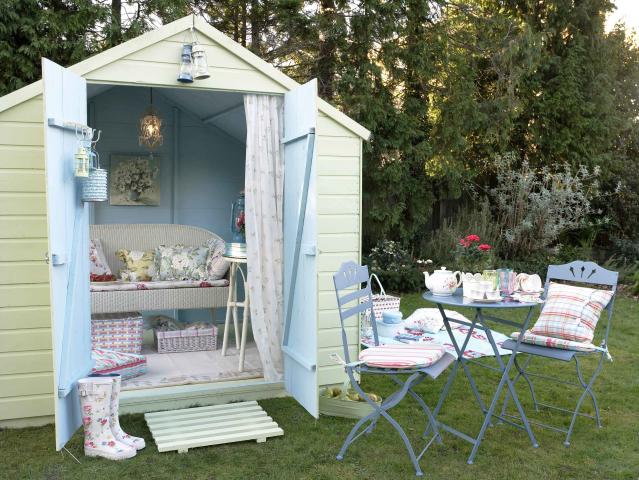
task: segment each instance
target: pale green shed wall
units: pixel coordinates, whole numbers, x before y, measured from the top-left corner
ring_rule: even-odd
[[[0,113],[0,425],[11,425],[15,419],[20,419],[20,425],[52,422],[53,408],[53,394],[49,276],[45,257],[47,250],[47,221],[43,143],[44,132],[42,95],[33,98]]]

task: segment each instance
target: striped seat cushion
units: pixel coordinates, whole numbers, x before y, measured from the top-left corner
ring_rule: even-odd
[[[445,351],[443,347],[439,345],[413,345],[404,344],[400,345],[386,345],[376,346],[363,350],[359,356],[360,361],[371,367],[400,369],[420,367],[427,367],[435,363],[444,355]]]
[[[555,283],[551,283],[549,287],[547,297],[540,315],[536,323],[530,330],[531,334],[577,342],[589,343],[593,340],[595,329],[602,311],[608,304],[612,298],[613,292],[609,290],[601,290]]]
[[[596,346],[589,342],[576,342],[559,338],[550,337],[533,334],[530,330],[526,330],[523,335],[522,342],[545,347],[586,352],[591,352],[596,350],[600,350]],[[511,333],[511,338],[517,340],[519,336],[518,332]]]

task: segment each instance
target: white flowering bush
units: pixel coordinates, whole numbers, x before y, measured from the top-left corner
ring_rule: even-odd
[[[135,192],[140,195],[147,191],[153,184],[154,180],[158,173],[158,169],[151,166],[148,159],[138,157],[132,161],[120,163],[111,174],[111,181],[113,188],[122,193]]]
[[[597,179],[600,171],[596,168],[591,172],[586,166],[580,166],[574,171],[568,164],[564,164],[559,171],[552,171],[546,167],[538,170],[533,169],[525,159],[518,168],[518,158],[513,152],[496,157],[495,163],[497,168],[497,185],[491,192],[496,215],[501,232],[501,252],[504,257],[511,258],[546,249],[559,239],[563,233],[579,229],[587,225],[589,216],[593,213],[592,201],[598,195],[599,189]]]
[[[370,251],[365,260],[369,267],[370,272],[377,274],[386,291],[401,292],[407,292],[418,291],[423,283],[423,277],[419,269],[424,267],[431,260],[425,260],[413,259],[412,255],[398,242],[390,240],[380,240]]]

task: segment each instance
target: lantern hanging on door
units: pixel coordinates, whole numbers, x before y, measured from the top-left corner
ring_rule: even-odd
[[[74,156],[74,162],[75,160],[74,169],[74,173],[76,177],[81,177],[86,178],[89,174],[89,154],[86,148],[81,144]]]

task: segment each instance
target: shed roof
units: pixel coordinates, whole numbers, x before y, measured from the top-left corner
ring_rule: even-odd
[[[198,35],[207,37],[257,70],[287,90],[291,90],[297,87],[298,83],[259,57],[237,43],[199,17],[195,16],[187,16],[107,50],[69,67],[70,70],[79,75],[85,76],[96,70],[161,41],[188,30],[193,26]],[[318,99],[318,106],[319,110],[365,140],[370,137],[370,131],[322,99]],[[26,101],[42,93],[44,83],[40,80],[33,83],[0,98],[0,112]],[[169,86],[179,86],[177,82]]]

